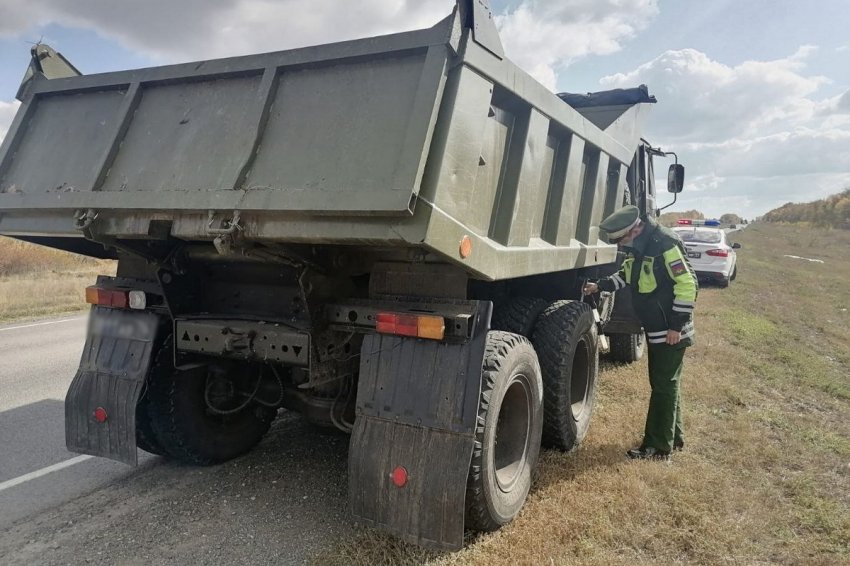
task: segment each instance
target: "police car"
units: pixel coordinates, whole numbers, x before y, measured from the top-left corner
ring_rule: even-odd
[[[682,240],[686,248],[689,262],[701,280],[707,280],[716,282],[722,287],[727,287],[736,277],[737,273],[736,250],[742,247],[737,243],[731,244],[727,242],[726,233],[719,227],[721,222],[714,220],[699,220],[681,219],[673,229]]]

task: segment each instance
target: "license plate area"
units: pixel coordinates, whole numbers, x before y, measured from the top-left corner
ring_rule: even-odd
[[[691,251],[687,251],[687,257],[697,259],[701,258],[701,252]]]

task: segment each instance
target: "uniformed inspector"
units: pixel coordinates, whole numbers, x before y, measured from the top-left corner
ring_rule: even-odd
[[[680,391],[684,354],[687,347],[693,345],[695,334],[693,313],[698,290],[697,277],[687,261],[683,243],[673,231],[660,225],[653,219],[640,217],[639,208],[627,205],[603,220],[599,227],[609,235],[609,242],[618,244],[627,254],[620,270],[615,274],[596,283],[587,283],[582,290],[586,294],[593,294],[599,291],[616,291],[631,286],[633,305],[646,333],[648,348],[649,379],[652,390],[643,440],[639,446],[628,451],[627,455],[634,459],[669,459],[672,449],[681,449],[684,445]]]

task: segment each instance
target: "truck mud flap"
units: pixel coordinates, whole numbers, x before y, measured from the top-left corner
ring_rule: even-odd
[[[153,313],[94,307],[89,318],[89,329],[79,368],[66,396],[65,403],[65,421],[66,445],[70,451],[109,458],[137,466],[136,431],[136,406],[151,364],[159,321]]]
[[[479,306],[472,338],[464,344],[450,344],[384,335],[367,335],[362,347],[357,400],[357,416],[350,442],[349,461],[349,496],[353,514],[365,523],[391,532],[404,540],[435,550],[458,550],[463,545],[465,494],[474,441],[474,434],[481,383],[481,369],[492,305],[482,302]]]

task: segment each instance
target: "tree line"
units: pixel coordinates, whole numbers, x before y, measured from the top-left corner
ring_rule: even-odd
[[[840,193],[817,201],[806,203],[787,203],[763,215],[760,220],[769,222],[798,223],[821,227],[828,227],[842,229],[850,229],[850,187]]]

